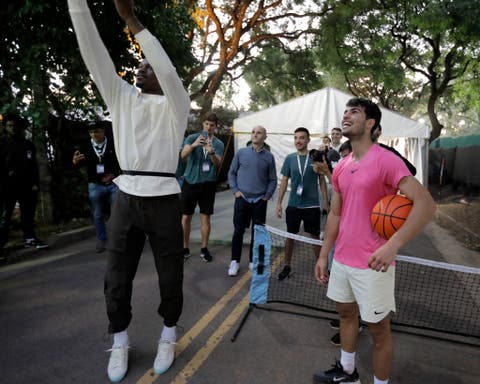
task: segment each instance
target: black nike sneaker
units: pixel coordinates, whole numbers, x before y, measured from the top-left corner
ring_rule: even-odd
[[[344,371],[340,361],[336,360],[333,368],[324,372],[320,372],[313,375],[313,384],[325,383],[327,384],[344,383],[361,384],[357,370],[355,369],[353,373],[349,374]]]
[[[284,280],[284,279],[289,277],[291,273],[291,267],[287,265],[285,265],[281,272],[278,275],[278,280],[280,281]]]

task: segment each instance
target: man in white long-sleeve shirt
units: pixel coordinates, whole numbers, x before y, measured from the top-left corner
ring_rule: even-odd
[[[176,338],[176,324],[181,314],[183,302],[183,250],[179,186],[174,176],[178,158],[178,149],[181,145],[187,122],[190,100],[173,66],[158,40],[135,17],[133,0],[114,0],[117,11],[139,43],[145,58],[139,66],[136,81],[137,88],[121,79],[116,73],[115,68],[100,37],[85,0],[68,0],[70,13],[82,56],[111,114],[115,146],[122,174],[114,180],[119,189],[108,225],[107,264],[104,288],[109,325],[109,332],[115,336],[108,366],[108,374],[111,381],[116,382],[121,380],[127,372],[129,343],[127,329],[131,319],[131,304],[132,284],[145,241],[148,235],[155,260],[159,281],[161,301],[158,311],[164,320],[153,370],[158,374],[165,372],[173,364]]]

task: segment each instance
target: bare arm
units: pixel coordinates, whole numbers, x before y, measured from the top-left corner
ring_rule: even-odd
[[[321,161],[323,162],[316,162],[318,161],[313,162],[313,169],[315,173],[325,175],[328,179],[331,184],[332,182],[332,173],[331,173],[325,160]]]
[[[134,0],[115,0],[115,6],[117,10],[119,16],[124,20],[127,25],[129,29],[134,35],[140,32],[144,27],[137,18],[134,12]]]
[[[203,146],[206,142],[205,138],[201,135],[199,135],[195,141],[191,144],[185,144],[181,151],[180,156],[182,160],[186,160],[196,147]]]
[[[76,150],[73,155],[72,162],[75,166],[76,165],[82,161],[85,160],[85,155],[83,154],[78,150]]]
[[[319,175],[319,179],[320,189],[322,196],[322,205],[321,209],[327,211],[325,212],[329,212],[330,209],[329,204],[327,187],[325,179],[323,175]]]
[[[413,206],[407,219],[402,227],[381,247],[374,252],[369,260],[369,267],[378,271],[386,271],[395,258],[399,249],[409,241],[419,234],[430,220],[436,210],[436,206],[430,193],[412,176],[407,176],[402,179],[398,185],[400,192],[413,201]]]
[[[327,266],[328,255],[335,242],[338,235],[342,203],[342,197],[338,192],[334,192],[330,211],[328,215],[325,230],[325,235],[318,259],[314,269],[315,277],[320,283],[325,284],[328,282],[329,278]]]
[[[211,138],[206,140],[205,149],[210,157],[211,160],[214,165],[214,166],[218,168],[221,162],[222,156],[217,155],[215,152]]]
[[[279,190],[279,194],[277,204],[277,215],[280,219],[282,216],[282,203],[288,184],[289,177],[287,176],[283,176]]]

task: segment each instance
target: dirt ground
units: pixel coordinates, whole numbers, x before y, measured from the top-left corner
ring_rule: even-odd
[[[441,188],[434,186],[430,186],[430,190],[437,203],[437,211],[435,215],[435,222],[446,229],[460,242],[467,248],[480,253],[480,197],[476,195],[467,198],[468,204],[461,203],[462,194],[456,193],[452,193],[448,186]]]

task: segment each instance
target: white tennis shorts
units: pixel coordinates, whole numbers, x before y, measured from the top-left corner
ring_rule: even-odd
[[[383,319],[389,314],[396,311],[394,294],[395,276],[395,267],[390,266],[386,272],[380,272],[370,269],[360,269],[351,267],[340,263],[334,260],[332,265],[327,292],[327,297],[339,303],[351,303],[356,302],[359,308],[361,319],[366,322],[373,323],[377,323]]]

